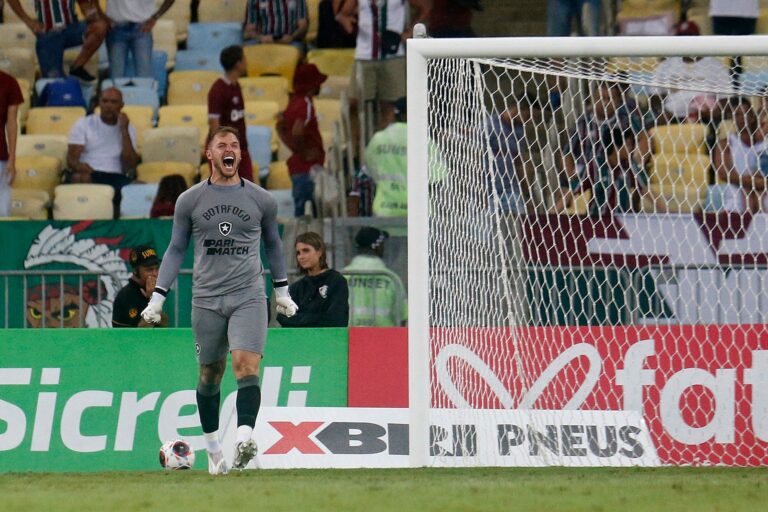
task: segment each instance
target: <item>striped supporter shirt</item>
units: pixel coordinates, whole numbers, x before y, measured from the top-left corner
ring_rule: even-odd
[[[38,21],[42,23],[46,32],[53,30],[59,30],[78,21],[75,9],[75,0],[35,0],[34,4]]]
[[[299,20],[308,19],[308,12],[306,0],[249,0],[246,9],[246,24],[255,24],[258,33],[272,36],[276,38],[291,34],[297,30]]]

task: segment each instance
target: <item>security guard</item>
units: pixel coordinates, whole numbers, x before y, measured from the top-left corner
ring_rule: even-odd
[[[148,245],[141,245],[132,249],[129,256],[129,261],[133,269],[132,275],[128,283],[118,292],[113,305],[112,327],[145,327],[168,326],[168,317],[163,313],[161,322],[157,324],[151,324],[144,321],[140,315],[147,305],[154,290],[161,261],[155,249]]]

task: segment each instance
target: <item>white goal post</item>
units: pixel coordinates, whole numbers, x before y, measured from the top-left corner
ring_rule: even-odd
[[[731,132],[738,140],[741,98],[747,98],[760,122],[759,103],[768,91],[768,57],[764,75],[732,72],[733,84],[683,80],[654,73],[663,58],[698,57],[768,56],[768,36],[643,37],[410,39],[407,44],[408,143],[409,447],[411,465],[631,465],[688,464],[768,465],[768,327],[768,221],[760,206],[750,210],[750,191],[744,192],[744,211],[705,206],[705,197],[733,183],[723,161]],[[596,128],[602,145],[584,166],[612,166],[608,148],[632,142],[626,161],[646,168],[649,176],[635,207],[594,212],[597,185],[593,179],[588,196],[564,166],[583,117],[596,107],[595,90],[604,86],[641,113],[642,129],[623,127],[617,143],[613,125]],[[515,197],[525,205],[511,213],[495,184],[503,174],[489,118],[523,102],[537,111],[521,122],[516,151],[529,150],[519,161],[535,183]],[[652,98],[680,90],[705,93],[710,100],[688,105],[690,115],[671,120],[668,111],[652,116]],[[675,131],[669,152],[663,151],[663,135],[675,129],[704,134],[695,149]],[[672,157],[684,159],[672,173],[665,161]],[[752,192],[763,201],[762,180]],[[649,146],[641,151],[641,130]]]

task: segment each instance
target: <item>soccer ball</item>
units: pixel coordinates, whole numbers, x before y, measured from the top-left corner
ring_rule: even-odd
[[[180,439],[176,439],[162,444],[159,451],[159,459],[161,467],[170,470],[192,469],[195,458],[195,453],[186,441]]]

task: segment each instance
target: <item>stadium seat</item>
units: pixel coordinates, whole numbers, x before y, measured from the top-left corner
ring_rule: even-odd
[[[221,0],[214,2],[208,1],[199,3],[198,8],[198,20],[201,22],[235,22],[242,23],[246,9],[247,0]]]
[[[145,218],[149,217],[152,205],[157,192],[158,187],[158,183],[132,183],[125,186],[121,189],[120,218]]]
[[[60,135],[69,136],[69,132],[76,121],[80,118],[85,116],[86,112],[84,108],[78,107],[34,107],[29,110],[28,115],[26,129],[28,134],[37,134]]]
[[[151,80],[156,84],[156,88],[158,96],[162,100],[165,96],[167,91],[168,77],[168,56],[166,52],[161,50],[153,49],[151,57],[151,64],[152,76]],[[130,58],[126,65],[126,74],[130,76],[135,74],[135,70],[133,65],[133,61]],[[137,85],[142,84],[144,80],[150,80],[149,78],[132,77],[130,80]]]
[[[175,62],[174,71],[186,71],[205,70],[209,71],[222,72],[222,67],[219,60],[220,54],[219,50],[207,49],[199,49],[195,50],[181,50],[177,52]]]
[[[201,163],[198,170],[198,177],[200,182],[208,179],[211,175],[211,169],[208,161]]]
[[[263,76],[259,77],[243,77],[239,81],[243,94],[243,99],[245,102],[252,101],[259,101],[268,100],[277,102],[280,110],[285,110],[289,100],[290,88],[287,80],[281,76]]]
[[[36,38],[34,33],[23,23],[19,22],[7,22],[0,24],[0,47],[5,48],[26,48],[35,51]]]
[[[669,212],[690,213],[699,211],[706,194],[707,189],[706,184],[703,188],[694,186],[688,187],[683,185],[679,186],[664,184],[652,183],[650,189],[653,194],[662,198],[666,204]]]
[[[21,130],[25,129],[28,112],[31,107],[31,84],[24,79],[17,79],[17,82],[22,92],[23,98],[23,102],[19,105],[18,114],[18,118],[19,126]]]
[[[126,107],[131,106],[141,106],[150,108],[152,119],[156,119],[158,114],[160,103],[156,87],[136,86],[117,86],[123,95],[123,102]]]
[[[66,184],[55,187],[53,210],[53,218],[57,220],[112,219],[114,214],[113,204],[114,190],[111,186],[99,184]]]
[[[15,13],[10,6],[8,2],[2,2],[3,12],[3,19],[5,23],[21,23],[22,21]],[[34,13],[34,5],[36,0],[19,0],[20,5],[24,8],[25,12],[30,13]]]
[[[246,101],[245,105],[246,113],[245,121],[247,125],[258,125],[267,126],[274,128],[276,122],[277,116],[280,112],[280,108],[277,102],[273,101]]]
[[[277,189],[275,190],[268,190],[277,202],[277,217],[284,218],[294,218],[294,207],[292,193],[292,189]]]
[[[34,83],[37,69],[36,52],[27,48],[13,47],[6,47],[2,46],[0,49],[0,70],[4,71],[12,76],[26,80],[29,83]]]
[[[208,131],[208,117],[207,106],[203,105],[168,105],[160,108],[160,113],[157,127],[188,126],[196,127],[199,131],[198,136],[198,145],[201,150],[204,146]]]
[[[706,152],[706,146],[705,142],[707,133],[707,126],[704,124],[676,124],[670,125],[658,126],[650,131],[655,154],[662,153],[689,153],[693,154]]]
[[[169,9],[164,14],[161,20],[170,20],[174,22],[174,32],[177,43],[181,43],[187,39],[188,27],[191,20],[191,0],[175,0]],[[159,8],[163,0],[156,0],[156,4]]]
[[[293,76],[297,65],[301,57],[301,53],[296,47],[289,45],[268,44],[264,45],[251,45],[244,48],[248,76],[278,75],[286,78],[289,84],[293,84]]]
[[[336,99],[326,98],[314,98],[314,104],[318,122],[318,127],[321,132],[329,132],[333,133],[334,129],[335,123],[341,123],[342,112],[341,107],[341,101]]]
[[[716,135],[718,141],[727,138],[731,134],[736,132],[735,125],[732,120],[724,120],[719,123]]]
[[[654,156],[650,178],[652,183],[658,183],[665,186],[706,188],[708,179],[708,173],[710,166],[710,160],[709,155],[684,153],[661,153]]]
[[[42,155],[55,157],[64,165],[66,158],[68,147],[68,140],[66,136],[62,135],[47,135],[42,134],[38,135],[21,135],[17,138],[16,155],[33,157]]]
[[[146,130],[143,135],[142,148],[142,162],[171,161],[187,162],[194,166],[199,165],[201,157],[199,144],[200,132],[199,128],[195,126],[176,126],[172,127],[162,127]]]
[[[152,77],[123,77],[114,79],[110,78],[107,78],[102,81],[99,89],[103,91],[103,90],[109,87],[116,87],[120,88],[125,87],[135,87],[150,88],[156,90],[158,89],[158,82]]]
[[[60,183],[61,179],[62,161],[55,157],[46,155],[37,155],[33,156],[16,156],[16,176],[12,187],[20,189],[29,189],[46,191],[47,193],[52,194],[55,187]]]
[[[258,125],[251,125],[246,128],[246,134],[248,145],[248,150],[252,161],[261,171],[267,169],[272,160],[272,154],[273,150],[272,139],[273,133],[270,127]]]
[[[41,190],[12,188],[11,195],[11,216],[16,217],[38,220],[44,220],[48,219],[48,209],[50,198],[48,192]]]
[[[242,34],[243,30],[241,21],[221,21],[219,22],[209,22],[191,23],[188,28],[187,45],[187,50],[205,50],[209,52],[218,54],[223,48],[233,45],[240,45],[244,42]],[[238,20],[242,19],[246,9],[243,5],[243,9]],[[223,7],[219,1],[219,8]]]
[[[166,64],[166,69],[173,68],[177,51],[178,43],[178,33],[175,20],[168,17],[170,10],[161,18],[157,21],[152,31],[153,41],[153,50],[164,51],[167,57]],[[184,37],[186,38],[186,27]]]
[[[320,92],[316,98],[327,98],[340,99],[343,94],[349,94],[349,88],[351,80],[350,76],[329,76],[321,86]]]
[[[145,162],[138,165],[136,171],[136,177],[138,181],[149,183],[159,183],[161,179],[165,176],[176,174],[183,176],[188,186],[193,185],[198,171],[198,166],[188,162],[170,161],[156,161],[152,162]]]
[[[207,101],[208,93],[212,85],[221,75],[221,73],[205,70],[201,71],[191,70],[185,71],[174,71],[169,74],[168,105],[203,105],[207,107]]]
[[[306,36],[306,40],[308,44],[312,45],[316,42],[319,25],[319,8],[320,0],[306,0],[308,15],[308,28]]]
[[[576,196],[573,200],[571,206],[567,208],[564,212],[567,215],[578,215],[583,216],[588,214],[589,208],[589,204],[591,200],[592,196],[591,190],[587,190],[582,193]]]
[[[347,77],[351,76],[354,65],[355,57],[355,48],[332,49],[312,49],[307,54],[307,62],[315,64],[320,71],[325,74],[331,76],[340,76]]]
[[[267,179],[267,189],[271,190],[292,189],[292,182],[288,170],[287,163],[284,161],[279,161],[269,164],[269,175]]]
[[[79,55],[81,46],[70,48],[65,50],[63,56],[63,62],[64,70],[69,70],[72,64]],[[92,76],[97,77],[99,76],[99,53],[97,50],[83,66]],[[87,96],[86,101],[89,99]],[[96,91],[92,89],[94,93]]]

